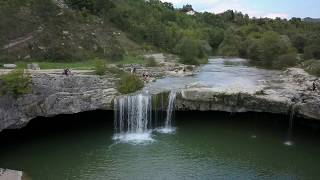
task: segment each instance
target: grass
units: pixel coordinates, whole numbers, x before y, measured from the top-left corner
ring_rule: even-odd
[[[34,63],[39,64],[40,68],[44,70],[47,69],[63,69],[68,68],[76,70],[94,70],[96,65],[97,59],[92,60],[77,62],[63,62],[65,63],[57,62],[52,62],[34,61],[24,62],[20,61],[16,62],[0,62],[0,65],[9,63],[7,64],[13,63],[17,65],[19,69],[23,69],[27,68],[27,64],[29,64]],[[116,64],[120,65],[127,64],[145,64],[146,60],[142,57],[138,56],[126,55],[123,60],[114,62],[110,61],[106,61],[107,63],[105,64]],[[0,66],[0,69],[4,67]]]
[[[39,64],[40,68],[45,70],[46,69],[62,69],[69,68],[77,70],[90,70],[94,69],[95,64],[94,61],[85,61],[83,62],[71,62],[65,63],[47,62],[31,62],[34,63]],[[31,64],[28,62],[15,62],[14,65],[15,63],[18,67],[18,69],[23,69],[27,68],[27,64]],[[2,65],[0,68],[3,68]],[[3,64],[5,64],[4,62]]]

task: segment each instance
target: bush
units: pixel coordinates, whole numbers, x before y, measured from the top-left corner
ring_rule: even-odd
[[[311,74],[316,76],[320,77],[320,60],[309,60],[307,61],[302,63],[302,66],[305,70],[306,71]]]
[[[275,67],[281,69],[289,67],[293,67],[293,66],[297,65],[297,57],[295,53],[287,53],[289,54],[280,55],[277,61],[274,63],[273,67]]]
[[[198,59],[203,58],[204,58],[205,54],[203,50],[199,41],[191,39],[185,38],[184,38],[177,44],[176,49],[178,56],[179,54],[181,59],[180,62],[186,64],[191,64],[195,65],[199,64]]]
[[[101,76],[106,74],[106,62],[102,60],[96,60],[94,67],[94,71],[96,75],[100,75]]]
[[[304,50],[304,58],[305,60],[312,59],[320,59],[320,46],[318,45],[309,45],[311,46],[307,46]]]
[[[118,85],[118,91],[123,94],[126,94],[135,92],[142,89],[144,86],[144,85],[143,81],[138,78],[138,77],[134,75],[130,75],[126,74],[121,77],[119,82]]]
[[[0,76],[0,95],[12,95],[15,97],[17,97],[24,94],[30,93],[31,89],[30,85],[31,83],[31,78],[28,73],[24,73],[24,70],[22,70],[18,69],[20,70],[15,70],[7,74]]]

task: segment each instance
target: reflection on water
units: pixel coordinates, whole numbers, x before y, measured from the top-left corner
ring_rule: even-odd
[[[28,174],[33,180],[69,180],[140,179],[226,179],[317,179],[320,175],[318,167],[320,147],[319,139],[320,135],[310,130],[295,129],[295,146],[286,147],[283,142],[287,135],[287,121],[282,121],[288,117],[260,114],[248,114],[232,116],[228,114],[212,113],[207,114],[201,113],[178,113],[176,117],[176,130],[174,134],[165,134],[154,132],[152,138],[156,141],[143,145],[137,145],[125,143],[116,143],[112,139],[114,133],[112,119],[112,114],[102,114],[100,118],[94,113],[87,115],[81,115],[67,119],[64,115],[50,121],[43,119],[36,122],[41,124],[34,128],[34,124],[14,136],[5,133],[0,134],[7,141],[1,141],[0,156],[0,167],[22,170]]]

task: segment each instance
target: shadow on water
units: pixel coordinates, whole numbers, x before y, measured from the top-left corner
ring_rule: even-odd
[[[25,171],[34,180],[45,180],[68,179],[72,180],[99,179],[143,179],[148,176],[152,179],[209,179],[213,177],[224,179],[257,179],[265,178],[278,179],[310,179],[319,177],[320,173],[316,171],[319,160],[318,154],[320,147],[318,141],[320,137],[319,122],[295,118],[295,125],[291,127],[291,139],[295,141],[295,146],[288,147],[283,144],[284,139],[288,138],[288,128],[289,120],[288,116],[259,113],[232,114],[219,112],[176,112],[172,123],[177,129],[174,134],[153,133],[155,142],[148,145],[138,146],[122,143],[116,143],[112,138],[115,132],[114,127],[113,111],[94,111],[72,115],[63,115],[51,118],[38,118],[34,120],[26,127],[20,130],[10,130],[0,133],[1,148],[0,153],[0,167]]]

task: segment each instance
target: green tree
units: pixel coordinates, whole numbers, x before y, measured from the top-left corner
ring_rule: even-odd
[[[305,60],[314,59],[320,59],[320,45],[312,44],[314,45],[310,45],[306,47],[305,46],[304,53],[304,58]]]
[[[299,53],[303,53],[304,51],[304,49],[307,43],[307,39],[304,35],[300,34],[298,34],[294,35],[291,39],[292,39],[292,43],[294,47],[298,50]]]
[[[185,38],[184,38],[180,40],[181,41],[177,44],[176,49],[177,53],[179,54],[181,58],[181,62],[187,64],[198,64],[197,59],[198,58],[201,56],[201,48],[200,44],[196,40]]]

